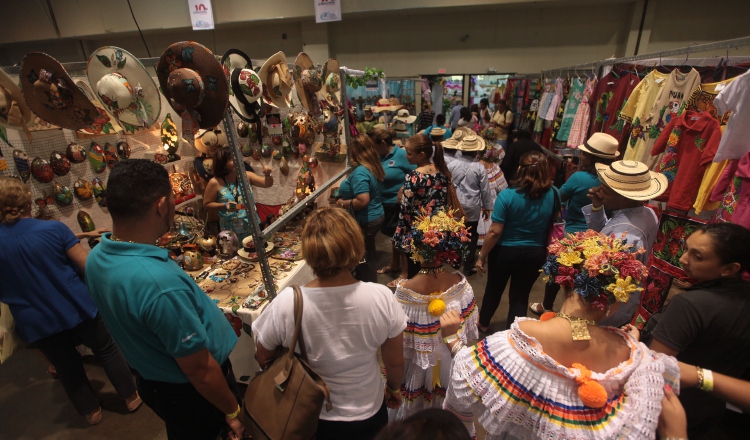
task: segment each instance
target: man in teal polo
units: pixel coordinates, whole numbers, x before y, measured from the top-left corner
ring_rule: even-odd
[[[173,222],[175,203],[168,174],[163,166],[144,159],[120,161],[111,171],[107,186],[107,205],[113,220],[112,233],[103,235],[101,244],[90,252],[86,267],[88,287],[113,337],[129,363],[137,372],[138,390],[143,400],[166,424],[168,439],[215,439],[228,424],[231,439],[242,437],[243,428],[237,417],[239,413],[239,392],[228,357],[238,338],[218,307],[169,256],[168,251],[154,245],[157,239],[168,231]]]

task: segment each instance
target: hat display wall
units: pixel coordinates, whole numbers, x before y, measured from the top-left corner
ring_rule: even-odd
[[[594,156],[610,159],[615,159],[619,156],[618,147],[619,145],[618,140],[609,134],[597,132],[595,133],[586,141],[582,145],[578,146],[578,149]]]
[[[288,68],[284,52],[278,52],[265,61],[258,73],[263,85],[262,94],[264,101],[273,105],[279,108],[289,108],[289,95],[293,87],[293,80]]]
[[[90,85],[103,105],[122,123],[137,127],[151,127],[157,120],[161,110],[161,101],[159,92],[150,74],[135,56],[121,48],[110,46],[105,46],[94,51],[88,60],[86,72]]]
[[[411,124],[415,122],[417,118],[417,116],[410,115],[409,110],[405,109],[399,109],[396,117],[394,117],[394,120],[401,121],[407,124]]]
[[[4,70],[0,69],[0,126],[17,130],[23,130],[31,143],[31,135],[28,126],[33,124],[34,116],[30,108],[27,104],[21,91],[14,81],[7,75]]]
[[[461,151],[468,152],[472,152],[483,151],[486,147],[485,140],[479,136],[472,134],[467,134],[462,137],[461,141],[457,144],[455,148]]]
[[[614,162],[610,165],[606,165],[598,163],[595,166],[600,180],[619,194],[632,200],[645,201],[655,198],[664,193],[668,187],[667,177],[663,174],[650,171],[646,165],[637,161],[624,160]]]
[[[186,125],[185,120],[189,121],[195,130],[199,128],[210,128],[219,124],[228,106],[229,100],[228,84],[225,78],[223,67],[208,48],[198,43],[189,41],[184,41],[173,44],[167,48],[161,56],[157,65],[157,75],[162,92],[175,110],[179,113],[183,120],[183,131]]]
[[[24,57],[22,62],[20,77],[22,92],[26,102],[34,114],[46,122],[64,128],[75,130],[83,129],[93,124],[98,112],[94,105],[76,85],[59,62],[47,54],[39,52],[31,52]]]
[[[396,111],[404,107],[400,105],[391,105],[390,99],[384,98],[377,101],[377,105],[372,107],[372,111],[375,113],[386,111]]]
[[[211,129],[202,129],[194,136],[195,144],[195,148],[204,153],[212,157],[213,155],[219,148],[227,145],[227,141],[226,134],[218,126]]]
[[[221,61],[225,75],[229,84],[229,102],[239,117],[248,122],[256,122],[258,118],[263,116],[263,102],[261,98],[263,90],[263,85],[258,74],[253,70],[250,58],[244,53],[236,49],[230,49],[223,56]]]
[[[314,114],[319,112],[319,104],[317,98],[317,93],[323,88],[323,80],[321,72],[316,69],[314,63],[306,53],[300,52],[295,61],[293,75],[295,89],[303,106],[310,112]]]
[[[113,115],[112,115],[103,107],[101,102],[95,95],[88,83],[81,81],[77,81],[76,84],[79,88],[94,105],[97,109],[98,113],[95,117],[92,125],[83,129],[79,130],[79,133],[95,135],[104,134],[112,134],[122,132],[123,128],[118,124]]]
[[[340,105],[340,69],[338,61],[335,59],[329,59],[324,66],[323,71],[323,76],[324,88],[321,92],[325,101],[330,105],[336,107]]]

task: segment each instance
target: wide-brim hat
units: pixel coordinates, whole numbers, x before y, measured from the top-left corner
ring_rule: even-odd
[[[295,89],[303,106],[310,112],[315,112],[319,106],[317,100],[317,93],[323,88],[323,78],[321,72],[316,69],[314,64],[310,57],[305,52],[300,52],[297,57],[294,64],[293,76]]]
[[[404,132],[408,131],[407,125],[401,120],[397,120],[399,121],[394,121],[394,127],[395,131],[400,132]]]
[[[260,78],[263,85],[263,97],[266,103],[269,103],[279,108],[289,108],[289,95],[293,87],[293,80],[288,68],[284,52],[277,52],[266,61],[258,72]]]
[[[442,128],[437,127],[430,130],[429,136],[432,138],[439,137],[441,142],[443,141],[443,138],[446,132],[446,130]]]
[[[90,84],[98,99],[112,115],[122,122],[137,127],[150,127],[158,120],[161,109],[161,97],[158,89],[151,75],[135,56],[123,49],[112,46],[105,46],[94,51],[88,59],[86,73]]]
[[[181,116],[183,120],[190,120],[200,128],[210,128],[219,124],[228,106],[229,100],[228,84],[226,80],[222,66],[210,50],[201,44],[190,41],[185,41],[171,44],[161,56],[157,65],[157,76],[163,93],[173,107]]]
[[[257,258],[257,248],[256,251],[256,256],[253,257],[249,255],[251,253],[248,247],[253,240],[251,236],[242,239],[242,247],[238,249],[237,253],[239,257],[246,259]],[[273,243],[267,241],[265,244],[265,253],[267,254],[272,251],[274,247]]]
[[[107,111],[107,110],[95,95],[95,94],[88,83],[83,81],[77,81],[76,84],[79,88],[91,101],[97,109],[98,115],[95,119],[94,123],[89,127],[79,130],[80,133],[89,134],[109,134],[122,132],[123,129],[112,114]]]
[[[323,70],[323,75],[324,87],[321,93],[325,101],[330,105],[335,107],[340,105],[340,83],[341,85],[340,77],[339,62],[335,59],[329,59],[325,64]]]
[[[223,56],[221,60],[225,75],[229,85],[229,102],[239,117],[248,122],[255,122],[264,114],[262,97],[263,89],[263,85],[258,74],[253,69],[251,59],[242,51],[235,49],[229,49]]]
[[[596,157],[610,159],[614,159],[618,158],[620,154],[618,151],[619,143],[617,139],[610,135],[605,133],[598,132],[595,133],[586,141],[582,145],[578,146],[578,149]]]
[[[451,138],[444,140],[441,145],[445,148],[456,149],[458,148],[458,145],[465,135],[469,134],[465,130],[461,130],[459,126],[459,128],[453,132]]]
[[[30,52],[23,58],[20,75],[21,89],[26,103],[33,113],[46,122],[64,128],[75,130],[83,129],[90,126],[98,114],[96,107],[75,84],[61,64],[51,56],[40,52]]]
[[[33,125],[34,115],[31,109],[27,104],[21,90],[17,85],[4,70],[0,69],[0,126],[17,130],[23,130],[30,136],[28,126]]]
[[[406,123],[407,124],[411,124],[416,121],[417,117],[418,116],[411,115],[409,114],[409,110],[405,109],[400,109],[396,117],[394,117],[394,120],[402,121]]]
[[[465,134],[457,144],[455,148],[461,151],[468,152],[473,152],[482,151],[486,149],[486,145],[485,140],[481,137],[474,134]]]
[[[227,145],[226,134],[218,127],[214,127],[210,129],[200,129],[194,136],[194,144],[195,148],[213,158],[214,154],[218,149]]]
[[[400,105],[391,105],[391,104],[388,98],[378,99],[376,106],[372,106],[372,112],[377,113],[384,111],[396,111],[404,107]]]
[[[650,171],[646,165],[637,161],[624,160],[614,162],[610,165],[606,165],[598,163],[595,166],[600,180],[619,194],[629,199],[641,201],[645,201],[650,200],[664,193],[668,187],[667,177],[663,174]]]

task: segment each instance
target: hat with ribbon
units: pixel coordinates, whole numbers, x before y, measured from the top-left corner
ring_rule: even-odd
[[[485,150],[486,147],[485,140],[481,137],[474,134],[465,134],[455,148],[461,151],[466,152],[476,152]]]
[[[458,145],[465,135],[473,134],[473,131],[469,130],[462,130],[463,127],[459,127],[455,130],[450,138],[442,142],[442,145],[444,148],[457,149]]]
[[[336,107],[340,105],[340,83],[339,64],[336,59],[329,59],[324,66],[323,71],[324,90],[320,91],[324,99],[330,106]]]
[[[175,110],[179,113],[183,120],[183,131],[187,120],[195,128],[210,128],[219,124],[228,106],[229,98],[228,84],[226,80],[222,66],[209,49],[199,43],[187,41],[171,44],[161,56],[157,65],[157,75],[162,92]]]
[[[122,126],[118,124],[114,116],[110,113],[107,110],[99,100],[89,85],[87,81],[82,81],[80,80],[75,82],[79,88],[95,106],[99,114],[95,117],[93,125],[80,130],[79,133],[94,135],[119,133],[123,131]],[[129,132],[135,132],[133,130]]]
[[[300,52],[295,61],[293,75],[295,89],[303,106],[311,113],[319,113],[319,104],[317,98],[317,93],[323,88],[323,77],[321,73],[315,66],[310,57],[305,52]]]
[[[248,122],[254,122],[263,116],[264,111],[261,98],[263,91],[263,85],[258,74],[253,69],[251,61],[247,55],[241,51],[236,49],[230,49],[223,56],[221,61],[229,86],[229,102],[239,117]]]
[[[446,132],[446,130],[442,128],[437,127],[430,130],[430,131],[429,135],[432,140],[437,141],[443,142],[443,138]]]
[[[258,259],[257,250],[255,246],[253,236],[248,236],[242,240],[242,248],[237,251],[239,257],[246,259]],[[272,242],[265,242],[265,253],[272,251],[274,246]]]
[[[396,111],[404,107],[400,105],[391,105],[390,100],[386,98],[378,99],[376,106],[372,106],[372,111],[375,113],[386,111]]]
[[[0,68],[0,126],[13,129],[25,131],[31,143],[31,135],[29,129],[29,125],[33,124],[34,115],[25,101],[22,93],[17,84]]]
[[[75,130],[83,129],[93,124],[98,112],[95,106],[75,84],[61,64],[49,55],[39,52],[30,52],[23,58],[20,75],[21,89],[26,102],[33,113],[46,122],[64,128]]]
[[[289,95],[293,87],[293,81],[286,62],[286,58],[284,52],[277,52],[266,61],[258,72],[260,78],[263,85],[262,93],[264,101],[273,105],[279,108],[289,108]]]
[[[417,118],[417,116],[410,115],[409,110],[405,109],[399,109],[396,117],[394,117],[394,120],[396,120],[404,122],[407,124],[411,124],[415,122]]]
[[[150,74],[135,56],[123,49],[111,46],[96,49],[88,59],[86,71],[89,83],[99,99],[106,109],[111,113],[122,123],[137,127],[151,127],[159,117],[161,109],[161,98],[157,87]]]
[[[616,159],[620,154],[618,151],[619,143],[617,139],[610,135],[605,133],[599,132],[595,133],[586,141],[582,145],[578,146],[578,149],[594,156],[607,159]]]
[[[597,163],[595,166],[600,180],[617,193],[629,199],[640,201],[645,201],[650,200],[664,193],[668,187],[667,177],[663,174],[650,171],[646,165],[637,161],[623,160],[614,162],[610,165]]]

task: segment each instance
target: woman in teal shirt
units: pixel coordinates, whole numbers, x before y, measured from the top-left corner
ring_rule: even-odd
[[[398,221],[399,213],[398,193],[404,184],[406,173],[412,171],[417,167],[408,162],[405,150],[393,145],[391,134],[386,129],[376,128],[367,133],[374,143],[385,174],[382,193],[383,205],[385,215],[384,222],[379,231],[390,238],[394,235]],[[406,255],[393,245],[391,263],[376,272],[381,273],[401,272],[402,265],[405,264]]]
[[[350,156],[355,168],[341,184],[336,205],[354,212],[355,217],[365,237],[365,262],[357,266],[355,275],[360,281],[377,282],[377,274],[370,260],[375,258],[376,253],[375,236],[382,226],[384,221],[384,214],[382,194],[385,174],[372,141],[366,134],[359,134],[352,142],[350,149]]]

